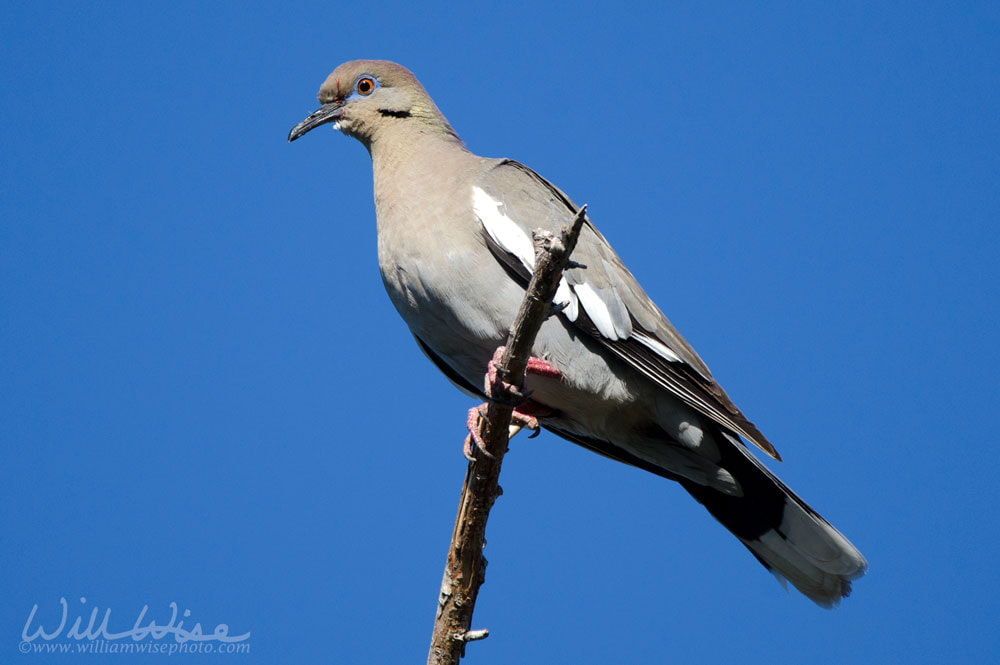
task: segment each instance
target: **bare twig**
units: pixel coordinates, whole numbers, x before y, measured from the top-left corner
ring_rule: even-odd
[[[499,495],[498,479],[509,438],[517,432],[511,424],[512,406],[494,401],[490,402],[480,427],[488,455],[473,446],[474,461],[468,466],[441,587],[428,661],[428,665],[456,665],[464,653],[465,643],[488,637],[488,630],[469,630],[479,588],[483,582],[486,562],[482,555],[486,523],[495,498]],[[578,211],[569,229],[562,231],[558,237],[540,230],[534,231],[535,269],[518,313],[511,328],[504,352],[498,366],[498,376],[511,385],[521,385],[534,342],[541,325],[550,313],[551,305],[563,271],[567,266],[586,216],[586,205]]]

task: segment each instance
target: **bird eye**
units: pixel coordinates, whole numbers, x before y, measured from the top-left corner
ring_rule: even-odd
[[[375,81],[369,77],[361,77],[356,84],[356,89],[359,94],[364,95],[369,95],[375,89]]]

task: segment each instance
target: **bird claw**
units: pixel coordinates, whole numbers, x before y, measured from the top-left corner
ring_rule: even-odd
[[[532,435],[528,438],[532,438],[540,432],[540,426],[537,418],[528,414],[515,410],[512,414],[512,422],[521,427],[532,431]]]
[[[554,411],[529,399],[534,391],[517,388],[502,379],[499,364],[505,347],[501,346],[496,349],[493,357],[488,364],[488,370],[484,379],[484,392],[489,400],[512,407],[511,424],[518,429],[511,429],[513,434],[520,428],[532,430],[529,438],[535,438],[540,432],[540,426],[536,415],[546,416],[553,415]],[[487,450],[480,429],[481,421],[486,415],[487,402],[469,410],[467,418],[468,434],[463,445],[463,454],[470,462],[475,461],[473,446],[489,459],[496,457]],[[525,373],[551,378],[561,378],[563,374],[550,363],[536,357],[530,357],[527,363]]]
[[[496,457],[488,451],[480,430],[480,422],[486,415],[487,402],[472,408],[468,410],[467,421],[468,434],[463,445],[463,455],[469,462],[474,462],[473,445],[490,460]],[[540,432],[540,425],[537,418],[527,411],[519,411],[515,408],[512,412],[511,423],[519,428],[531,430],[530,438],[535,438]],[[529,409],[543,413],[549,412],[548,410],[534,403],[530,403]]]
[[[484,403],[480,405],[472,408],[468,411],[467,422],[467,428],[469,433],[466,438],[463,447],[463,454],[466,459],[471,462],[475,461],[472,450],[473,443],[479,451],[489,459],[494,459],[494,456],[487,450],[480,431],[480,419],[485,417],[485,411],[487,404]]]

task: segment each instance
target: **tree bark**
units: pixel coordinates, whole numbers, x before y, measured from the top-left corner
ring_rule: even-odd
[[[511,428],[512,405],[491,401],[479,426],[489,455],[472,446],[474,458],[467,469],[441,587],[428,660],[428,665],[456,665],[464,654],[465,643],[488,637],[488,630],[469,630],[479,589],[484,580],[486,561],[483,555],[486,525],[494,500],[500,493],[498,479],[509,439],[518,430]],[[509,384],[522,386],[526,368],[536,336],[542,324],[551,313],[552,300],[586,217],[586,206],[582,206],[568,229],[563,229],[557,236],[537,229],[533,234],[535,253],[535,268],[518,313],[510,330],[505,350],[497,367],[498,376]]]

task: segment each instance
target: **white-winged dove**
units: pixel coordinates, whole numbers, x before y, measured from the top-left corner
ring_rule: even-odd
[[[544,323],[531,353],[557,369],[527,376],[533,414],[545,429],[603,455],[678,482],[745,545],[763,565],[823,607],[835,607],[868,565],[853,545],[770,472],[741,441],[741,436],[778,460],[777,452],[714,380],[707,367],[646,294],[599,231],[587,219],[572,259],[582,265],[566,270],[555,300],[563,309]],[[557,187],[517,161],[479,157],[469,152],[411,71],[388,61],[351,61],[337,67],[319,89],[320,108],[290,131],[290,141],[325,123],[362,142],[372,157],[380,271],[390,298],[424,352],[450,380],[468,393],[484,396],[478,385],[496,348],[503,343],[521,301],[534,261],[530,230],[540,227],[554,232],[570,221],[578,209]]]

